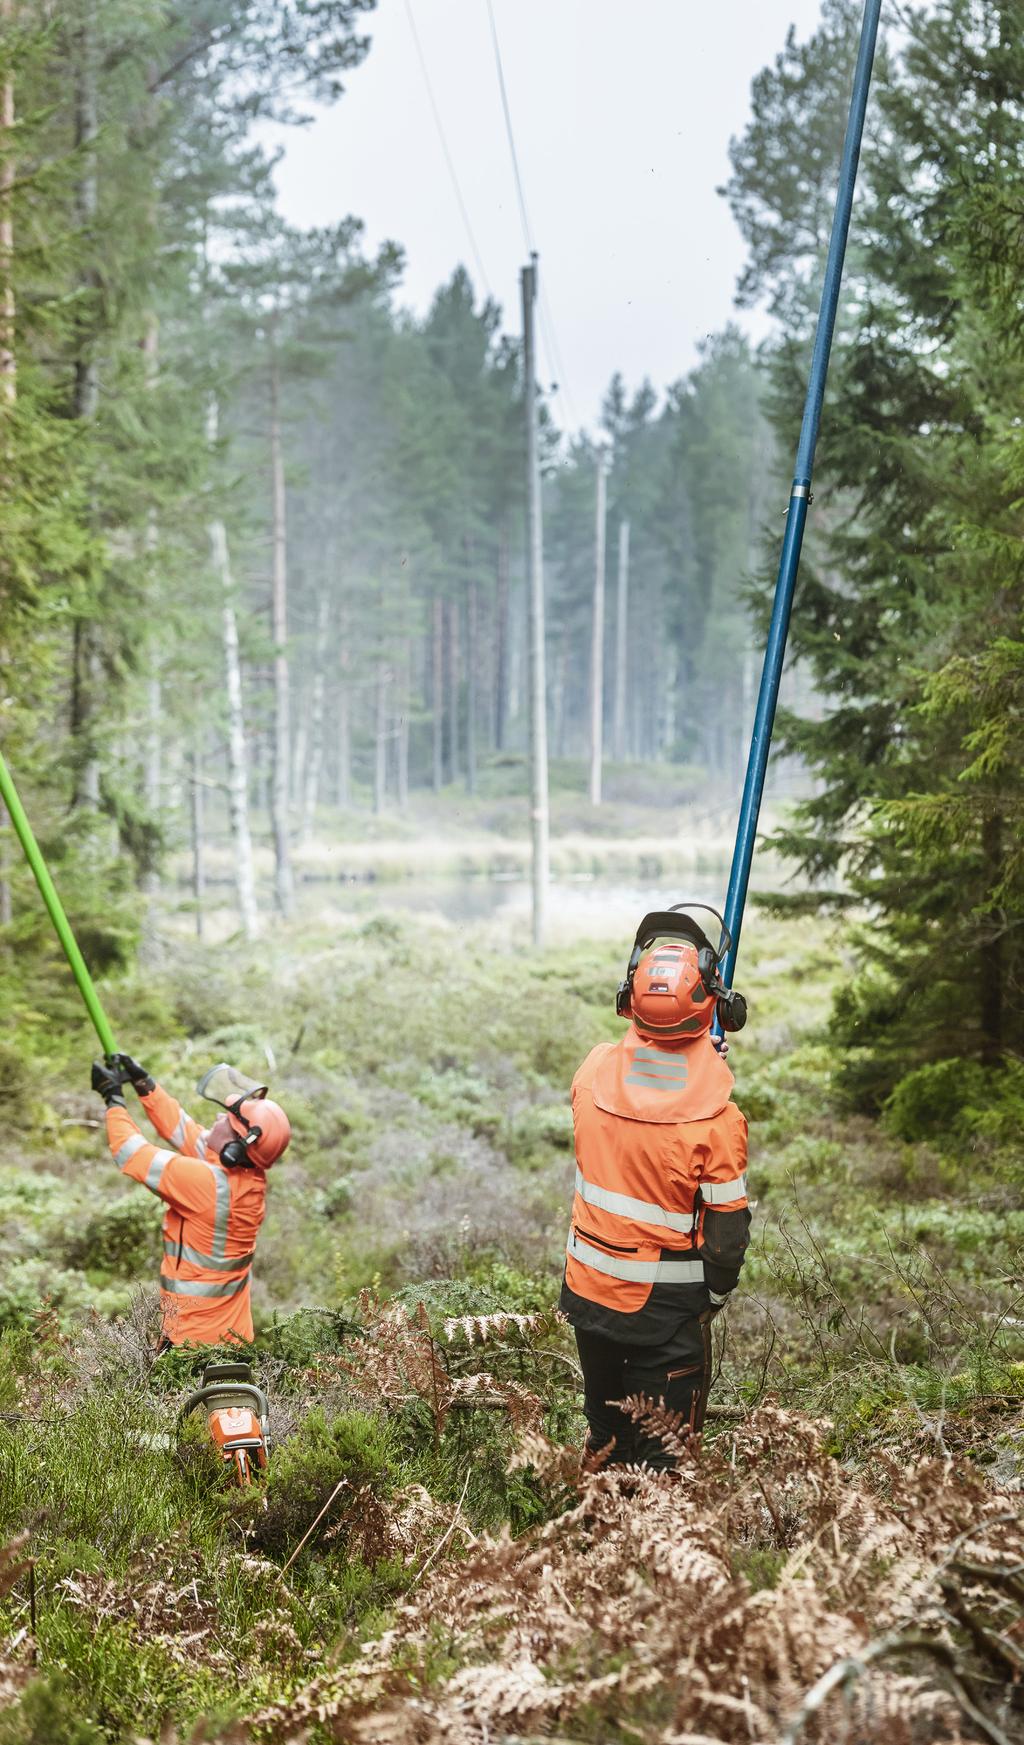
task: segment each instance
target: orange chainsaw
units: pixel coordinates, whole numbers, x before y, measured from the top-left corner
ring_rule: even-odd
[[[248,1363],[213,1363],[206,1366],[203,1375],[203,1385],[186,1399],[179,1414],[179,1426],[188,1416],[201,1409],[205,1410],[210,1435],[225,1464],[230,1467],[238,1484],[247,1487],[252,1481],[253,1470],[260,1471],[266,1467],[270,1447],[269,1402],[265,1392],[254,1384],[251,1367]]]

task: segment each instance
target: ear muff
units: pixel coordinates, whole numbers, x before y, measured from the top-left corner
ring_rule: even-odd
[[[744,996],[736,990],[726,989],[721,979],[719,967],[720,959],[710,945],[698,951],[698,965],[704,986],[708,993],[716,998],[716,1018],[722,1030],[731,1034],[743,1029],[747,1020],[747,1006]]]
[[[258,1126],[249,1126],[244,1136],[238,1135],[229,1140],[220,1151],[220,1162],[225,1168],[251,1166],[250,1149],[262,1135],[262,1129]],[[245,1119],[239,1115],[237,1119]]]
[[[735,990],[726,990],[717,998],[716,1013],[722,1031],[734,1033],[743,1029],[747,1021],[747,1004],[743,995]]]
[[[722,987],[718,970],[719,960],[713,948],[708,944],[700,948],[698,952],[698,969],[706,992],[709,997],[713,997],[720,992]]]
[[[632,993],[634,977],[645,948],[638,933],[627,967],[626,975],[617,988],[615,1008],[617,1016],[629,1018],[632,1014]]]

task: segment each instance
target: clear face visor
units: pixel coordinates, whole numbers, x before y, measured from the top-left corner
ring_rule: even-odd
[[[220,1063],[209,1070],[196,1086],[197,1094],[232,1114],[237,1114],[239,1104],[251,1098],[261,1099],[266,1096],[268,1087],[252,1079],[227,1063]]]

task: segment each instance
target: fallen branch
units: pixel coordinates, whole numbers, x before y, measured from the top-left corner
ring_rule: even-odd
[[[282,1580],[341,1490],[349,1484],[348,1480],[344,1478],[339,1481],[310,1526],[281,1570],[277,1580]]]
[[[794,1745],[808,1720],[819,1710],[833,1691],[864,1675],[871,1663],[894,1655],[918,1652],[928,1655],[941,1664],[948,1686],[963,1711],[991,1745],[1013,1745],[1008,1736],[975,1705],[960,1680],[955,1655],[947,1645],[927,1636],[895,1632],[869,1645],[860,1656],[850,1656],[834,1664],[811,1688],[781,1737],[780,1745]]]
[[[406,1591],[410,1592],[421,1581],[427,1570],[437,1557],[458,1526],[461,1509],[467,1493],[472,1471],[471,1466],[467,1472],[462,1492],[453,1517],[445,1531],[413,1579]]]

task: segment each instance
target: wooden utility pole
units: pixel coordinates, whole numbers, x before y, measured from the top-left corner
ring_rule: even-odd
[[[619,527],[616,624],[616,647],[613,725],[613,756],[620,763],[626,759],[626,731],[628,664],[628,614],[630,522],[624,518]]]
[[[590,691],[590,758],[589,797],[591,805],[598,806],[602,801],[603,724],[604,690],[604,639],[606,543],[607,451],[600,448],[596,458],[595,569],[593,592]]]
[[[543,543],[534,321],[538,279],[537,254],[532,254],[530,264],[521,270],[526,469],[527,475],[527,566],[529,597],[530,699],[530,778],[532,858],[532,931],[535,948],[544,944],[549,873],[549,822],[545,650],[545,615],[543,569]]]

